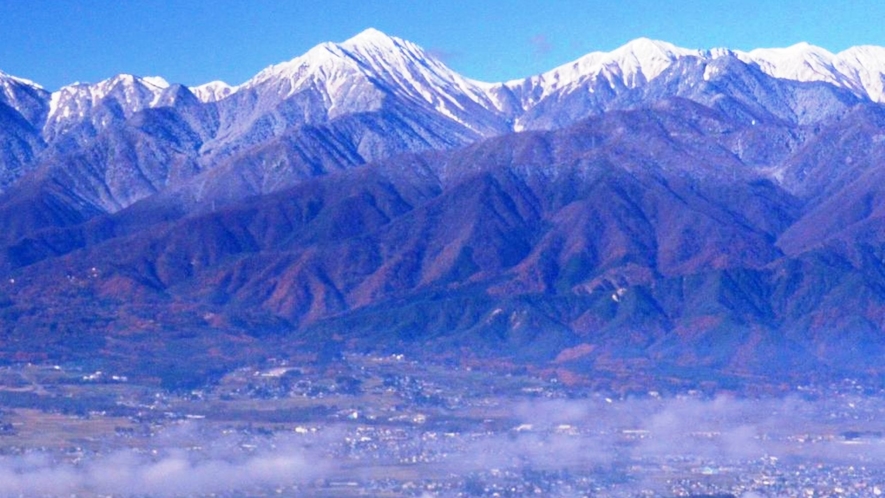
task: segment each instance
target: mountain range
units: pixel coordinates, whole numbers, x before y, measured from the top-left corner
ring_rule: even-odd
[[[95,361],[172,382],[267,356],[324,351],[330,346],[356,351],[390,351],[449,361],[528,367],[585,383],[621,376],[693,379],[879,374],[885,345],[885,172],[885,47],[856,47],[837,54],[807,44],[749,51],[685,49],[642,38],[609,53],[595,52],[540,75],[502,83],[483,83],[463,77],[411,42],[369,29],[342,43],[323,43],[295,59],[267,68],[240,86],[217,82],[189,88],[159,78],[122,75],[95,84],[77,83],[50,93],[32,81],[0,73],[0,319],[4,332],[0,357],[8,361]]]

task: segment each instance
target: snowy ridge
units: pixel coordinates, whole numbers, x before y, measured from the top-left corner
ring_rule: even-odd
[[[0,102],[9,106],[17,111],[34,125],[39,127],[38,123],[44,114],[46,105],[45,100],[48,94],[41,86],[29,80],[12,76],[0,71]]]
[[[748,52],[719,48],[708,50],[697,50],[681,48],[666,42],[638,38],[610,52],[594,52],[542,74],[523,79],[509,81],[497,86],[507,88],[521,95],[521,104],[525,110],[551,95],[572,91],[586,85],[591,93],[597,85],[604,84],[614,89],[619,87],[629,89],[643,85],[657,77],[675,62],[686,57],[694,57],[707,61],[727,56],[734,56],[746,63],[756,65],[765,73],[772,77],[803,82],[826,82],[848,90],[877,102],[885,102],[885,48],[873,46],[857,46],[834,55],[822,48],[803,42],[786,48],[758,49]]]
[[[0,82],[5,88],[12,82],[31,87],[39,90],[43,90],[42,86],[30,80],[12,75],[9,74],[2,71],[0,71]]]
[[[841,86],[846,86],[846,80],[833,66],[834,55],[824,49],[802,42],[787,48],[765,49],[758,49],[748,52],[734,52],[738,58],[748,63],[756,63],[762,71],[773,77],[798,81],[823,81]]]
[[[703,57],[702,51],[680,48],[668,43],[640,37],[611,52],[592,52],[570,63],[557,67],[550,71],[526,79],[509,81],[502,85],[514,90],[528,88],[528,99],[523,102],[523,106],[530,106],[536,102],[558,92],[573,90],[582,84],[604,80],[610,87],[621,86],[625,88],[635,88],[652,80],[659,75],[674,62],[683,57]]]
[[[501,132],[501,123],[511,123],[518,130],[520,117],[547,99],[555,100],[572,92],[607,92],[611,95],[648,84],[681,58],[697,58],[707,62],[727,55],[755,65],[772,77],[805,82],[826,82],[877,102],[885,103],[885,47],[857,46],[836,54],[807,43],[800,43],[786,48],[758,49],[747,52],[724,49],[698,50],[681,48],[669,43],[643,38],[636,39],[610,52],[592,52],[572,62],[535,76],[503,83],[485,83],[469,79],[453,71],[418,45],[370,28],[341,43],[321,43],[293,60],[267,67],[242,85],[232,86],[218,80],[189,88],[202,103],[215,103],[242,91],[255,91],[265,111],[301,92],[311,92],[312,112],[318,110],[329,118],[349,113],[375,110],[390,95],[460,124],[482,135]],[[63,87],[50,95],[36,83],[0,72],[0,101],[20,110],[35,107],[34,98],[40,99],[44,110],[29,112],[32,122],[41,122],[50,139],[86,119],[99,128],[109,117],[95,118],[90,115],[107,99],[112,99],[124,118],[144,108],[166,105],[159,98],[170,84],[160,77],[139,77],[123,74],[95,84],[77,83]]]
[[[77,83],[66,86],[51,94],[49,106],[49,114],[44,129],[58,131],[65,129],[87,118],[93,109],[109,98],[115,99],[126,117],[142,109],[156,106],[164,90],[170,86],[162,77],[148,77],[142,78],[127,74],[122,74],[95,84]],[[107,124],[102,121],[95,124]]]
[[[323,43],[311,49],[305,54],[290,61],[268,67],[234,91],[272,86],[278,89],[281,97],[285,98],[307,89],[318,89],[322,94],[332,116],[337,108],[349,112],[354,110],[353,103],[360,103],[370,109],[387,91],[423,106],[432,108],[448,117],[463,123],[467,122],[468,105],[483,110],[493,109],[495,105],[488,92],[492,85],[467,79],[447,67],[417,45],[370,28],[342,43]]]
[[[281,89],[285,86],[285,93],[278,94],[280,98],[286,98],[304,89],[312,83],[319,83],[327,95],[334,95],[337,88],[359,73],[359,68],[356,63],[347,59],[346,55],[340,47],[333,43],[327,42],[314,47],[304,54],[289,61],[267,67],[250,80],[235,88],[234,93],[245,89],[260,88],[268,85],[272,85]]]
[[[836,69],[860,86],[859,90],[863,92],[876,102],[885,103],[885,47],[868,46],[858,46],[850,48],[837,54],[834,63]]]
[[[218,101],[230,95],[235,91],[234,87],[222,81],[217,80],[194,87],[190,87],[189,89],[200,101],[205,103]]]
[[[867,97],[876,102],[885,102],[885,90],[883,90],[883,77],[885,77],[885,48],[872,46],[859,46],[834,54],[822,48],[804,42],[786,48],[758,49],[747,52],[734,52],[738,57],[748,63],[756,63],[762,71],[773,77],[806,82],[816,81],[829,83],[852,91],[860,96]]]
[[[374,73],[416,98],[422,99],[429,103],[437,103],[439,96],[455,104],[461,96],[465,96],[472,101],[485,106],[490,103],[487,92],[491,85],[468,79],[453,71],[414,43],[386,35],[374,29],[369,29],[339,45],[355,58],[367,64]]]

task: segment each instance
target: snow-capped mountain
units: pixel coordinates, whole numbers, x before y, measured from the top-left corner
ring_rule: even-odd
[[[386,35],[375,29],[368,29],[340,44],[325,43],[313,48],[301,57],[267,68],[239,88],[245,89],[272,86],[281,91],[283,99],[309,87],[319,89],[328,103],[331,117],[352,110],[365,110],[355,106],[360,103],[372,106],[360,92],[367,90],[375,94],[389,92],[422,105],[429,105],[444,115],[457,119],[469,106],[490,107],[492,103],[486,94],[487,85],[470,80],[456,73],[414,43]]]
[[[652,80],[678,59],[691,56],[702,57],[701,51],[680,48],[668,43],[641,38],[629,43],[611,52],[594,52],[542,74],[524,79],[507,82],[505,86],[525,93],[523,105],[528,108],[556,92],[568,91],[591,80],[594,85],[601,82],[611,87],[635,88]]]
[[[294,59],[268,67],[237,87],[218,81],[188,88],[170,84],[161,78],[120,75],[94,84],[74,83],[50,94],[31,81],[0,74],[0,100],[22,116],[33,130],[17,121],[7,126],[7,157],[5,185],[42,163],[58,169],[78,153],[77,162],[91,164],[89,181],[75,182],[95,190],[106,180],[113,202],[102,201],[96,209],[121,209],[171,182],[162,168],[163,143],[175,148],[174,154],[212,178],[195,178],[200,200],[214,189],[227,189],[226,198],[269,192],[309,176],[350,167],[404,152],[457,147],[509,132],[530,129],[556,129],[607,111],[640,107],[667,97],[686,98],[747,120],[782,119],[803,124],[841,112],[855,101],[846,92],[877,102],[883,100],[884,48],[859,46],[836,55],[804,43],[784,49],[762,49],[749,52],[687,49],[642,37],[610,52],[594,52],[542,74],[504,83],[482,83],[460,75],[414,43],[369,28],[342,43],[323,43]],[[151,171],[151,187],[125,192],[130,182],[120,180],[129,172]],[[123,163],[107,163],[107,154],[84,156],[84,150],[130,151]],[[84,199],[107,199],[107,193],[93,191],[77,194]],[[826,86],[794,87],[784,81],[812,82]],[[6,121],[17,119],[7,112]]]
[[[800,43],[787,48],[765,49],[758,49],[748,52],[735,51],[735,54],[744,61],[757,64],[761,70],[773,77],[807,82],[814,81],[823,81],[841,86],[845,86],[849,81],[834,68],[834,55],[824,49],[805,43]]]
[[[48,142],[81,124],[87,123],[97,129],[103,128],[115,120],[126,119],[142,109],[156,106],[164,90],[169,87],[169,83],[159,77],[139,77],[127,74],[122,74],[94,84],[78,83],[66,86],[52,93],[50,98],[48,115],[44,127],[44,133]]]
[[[451,148],[509,131],[508,117],[498,109],[487,91],[492,87],[460,76],[413,43],[369,29],[342,43],[324,43],[289,61],[268,67],[251,79],[231,89],[229,95],[211,104],[218,110],[218,133],[206,142],[202,149],[207,166],[211,167],[259,144],[279,140],[308,126],[327,127],[323,132],[337,136],[338,157],[358,157],[360,162],[369,162],[392,154],[418,150]],[[196,92],[202,100],[212,100],[208,88],[197,87]],[[300,138],[291,138],[290,142],[300,142]]]
[[[0,354],[45,353],[45,336],[65,345],[82,330],[106,339],[109,348],[147,335],[160,341],[183,329],[209,344],[221,333],[249,333],[249,344],[258,345],[267,330],[281,330],[308,346],[323,330],[343,335],[347,344],[397,348],[426,341],[462,348],[477,346],[498,353],[531,350],[529,357],[570,358],[570,347],[607,360],[624,357],[625,350],[646,362],[675,357],[687,365],[735,365],[741,372],[765,371],[787,342],[804,362],[836,355],[833,364],[857,361],[855,353],[872,344],[884,352],[885,283],[880,264],[885,245],[885,48],[857,47],[836,54],[803,43],[782,50],[691,50],[641,38],[611,52],[596,52],[542,74],[504,83],[481,83],[459,75],[413,43],[371,29],[341,43],[322,43],[303,55],[270,67],[238,86],[214,82],[189,88],[157,78],[122,75],[94,84],[72,84],[50,94],[34,83],[0,73],[0,266],[11,277],[0,288],[0,326],[22,340],[0,342]],[[859,364],[880,368],[880,352]],[[104,339],[96,341],[96,354],[106,354]]]
[[[882,86],[885,79],[885,48],[872,46],[859,46],[834,54],[822,48],[805,43],[800,43],[786,48],[758,49],[747,52],[733,52],[741,59],[758,65],[765,73],[777,78],[806,82],[816,81],[829,83],[848,90],[876,102],[885,102],[885,91]]]
[[[222,81],[217,80],[194,87],[190,87],[189,90],[201,101],[205,103],[211,102],[215,102],[231,95],[235,90],[235,88],[228,84]]]
[[[475,138],[490,136],[507,130],[488,91],[491,86],[470,80],[456,73],[414,43],[386,35],[374,29],[368,29],[342,43],[324,43],[289,61],[268,67],[243,84],[231,89],[230,98],[220,104],[226,116],[235,115],[227,119],[221,135],[241,133],[263,119],[272,118],[275,128],[289,126],[296,122],[309,124],[324,123],[342,116],[362,112],[377,112],[386,106],[406,106],[425,114],[435,114]]]
[[[639,38],[611,52],[594,52],[542,74],[504,83],[483,83],[459,75],[414,43],[384,34],[374,29],[368,29],[343,43],[321,43],[300,57],[267,68],[245,83],[235,86],[216,81],[189,88],[200,101],[209,104],[227,99],[241,92],[255,91],[261,101],[283,101],[303,92],[315,92],[316,103],[301,116],[308,121],[325,120],[350,113],[376,110],[383,99],[391,95],[458,123],[483,136],[500,133],[506,123],[518,122],[519,116],[548,99],[581,89],[588,92],[615,92],[637,88],[650,82],[677,61],[692,57],[707,61],[724,56],[734,56],[747,63],[756,65],[769,76],[805,82],[827,82],[877,102],[885,102],[885,48],[869,46],[855,47],[836,54],[805,43],[778,49],[758,49],[746,52],[723,49],[699,50],[681,48],[665,42]],[[161,78],[141,78],[130,75],[120,75],[95,84],[74,84],[61,88],[49,97],[44,131],[49,142],[84,119],[99,102],[113,94],[118,113],[125,117],[157,104],[159,94],[170,85]],[[36,83],[0,73],[0,101],[14,108],[33,123],[42,117],[34,100],[46,99],[48,94]],[[95,126],[107,121],[106,117],[92,121]]]
[[[735,57],[776,78],[805,82],[826,82],[877,102],[885,102],[885,48],[868,46],[854,47],[838,54],[804,43],[781,49],[761,49],[745,52],[722,49],[706,50],[684,49],[665,42],[640,38],[610,52],[595,52],[541,74],[503,83],[484,83],[461,76],[414,43],[368,29],[344,42],[319,44],[300,57],[267,68],[238,87],[215,81],[188,89],[205,105],[222,104],[219,139],[226,142],[269,118],[273,123],[269,136],[275,136],[288,126],[323,122],[353,113],[377,111],[388,98],[436,115],[463,128],[475,138],[491,136],[512,130],[563,125],[559,121],[536,118],[555,105],[548,102],[564,101],[569,94],[579,92],[586,108],[569,116],[598,112],[616,95],[647,85],[678,61],[691,58],[707,62],[723,57]],[[124,119],[143,109],[159,106],[161,93],[170,85],[163,78],[120,75],[95,84],[72,84],[49,95],[35,83],[0,73],[0,100],[20,112],[30,122],[43,128],[44,140],[51,142],[85,121],[98,130],[116,117]],[[296,108],[279,106],[284,101],[297,102]]]
[[[735,58],[747,64],[756,66],[764,73],[774,78],[799,82],[824,82],[849,91],[860,97],[877,102],[885,102],[885,48],[869,46],[854,47],[834,55],[826,50],[806,43],[800,43],[787,48],[761,49],[745,52],[720,48],[709,50],[696,50],[681,48],[665,42],[639,38],[611,52],[594,52],[542,74],[524,79],[507,82],[499,85],[513,93],[525,114],[515,117],[515,129],[557,127],[568,123],[551,118],[551,114],[563,113],[563,106],[569,122],[574,118],[576,105],[584,114],[592,114],[606,108],[619,95],[627,91],[645,87],[675,64],[692,60],[709,67],[712,72],[721,65],[713,62],[723,58]],[[709,79],[712,73],[706,73],[704,79]]]
[[[876,102],[885,103],[885,48],[874,46],[856,46],[841,52],[835,56],[834,65],[839,72],[852,82],[852,88],[863,90],[870,99]]]
[[[678,60],[690,57],[704,57],[700,51],[680,48],[668,43],[640,37],[611,52],[594,52],[544,73],[523,79],[506,82],[498,85],[499,92],[511,95],[517,110],[512,117],[514,130],[518,131],[535,128],[548,129],[565,125],[581,115],[592,115],[602,111],[613,100],[623,93],[644,86],[656,78]]]
[[[610,52],[594,52],[537,76],[501,83],[483,83],[461,76],[414,43],[369,28],[342,43],[322,43],[295,59],[268,67],[237,87],[216,81],[186,89],[157,77],[140,77],[123,74],[94,84],[74,83],[50,94],[32,82],[0,73],[0,101],[15,110],[35,129],[29,133],[19,125],[7,127],[16,132],[10,143],[21,144],[7,166],[16,172],[7,175],[10,181],[40,161],[39,151],[47,144],[54,164],[65,163],[64,155],[86,150],[91,140],[106,129],[112,132],[102,147],[111,147],[114,140],[139,140],[150,135],[153,149],[164,143],[188,144],[182,151],[203,170],[237,171],[231,160],[254,167],[248,190],[256,193],[286,185],[295,168],[299,179],[308,171],[325,172],[339,168],[326,163],[336,156],[350,166],[404,152],[455,147],[512,131],[559,128],[609,110],[634,108],[668,96],[686,98],[753,120],[768,117],[804,123],[840,112],[854,102],[844,92],[877,102],[885,100],[885,48],[860,46],[835,54],[804,43],[781,49],[758,49],[749,52],[687,49],[642,37]],[[306,143],[312,144],[295,167],[279,154],[291,152]],[[810,82],[829,85],[824,87],[793,87],[777,81]],[[148,118],[132,120],[148,109],[160,112]],[[325,127],[304,138],[304,126]],[[122,192],[114,197],[134,201],[140,197]],[[138,133],[119,133],[125,126],[138,126]],[[128,143],[125,148],[137,151],[143,145]],[[218,173],[214,183],[231,183]],[[91,170],[100,172],[110,167],[101,163]],[[332,138],[316,141],[317,134]]]
[[[23,116],[32,126],[39,127],[46,115],[49,93],[39,85],[29,80],[9,75],[0,71],[0,103],[7,105]]]

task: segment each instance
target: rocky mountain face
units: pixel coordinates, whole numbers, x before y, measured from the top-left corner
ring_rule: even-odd
[[[885,67],[883,48],[857,47],[835,55],[808,45],[748,52],[688,50],[641,38],[610,53],[594,53],[544,74],[495,85],[465,79],[410,42],[368,30],[345,42],[322,44],[291,61],[269,67],[239,87],[216,82],[192,88],[124,74],[96,84],[75,84],[50,93],[32,82],[0,73],[0,320],[6,333],[0,355],[7,359],[79,359],[96,356],[137,371],[185,350],[196,363],[221,367],[251,357],[336,343],[342,347],[531,365],[585,379],[639,370],[679,377],[878,373],[885,340],[885,197],[882,84]]]

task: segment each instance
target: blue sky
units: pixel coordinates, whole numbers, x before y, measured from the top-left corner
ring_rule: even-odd
[[[781,0],[706,1],[516,0],[505,1],[457,0],[365,0],[361,1],[181,0],[1,0],[0,5],[0,70],[36,81],[51,90],[75,81],[93,82],[124,72],[144,76],[157,75],[192,86],[218,78],[238,85],[268,65],[288,60],[324,41],[342,41],[370,26],[415,42],[440,55],[453,68],[472,79],[499,81],[531,75],[570,61],[592,50],[611,50],[641,35],[689,48],[727,47],[741,49],[787,46],[803,40],[835,52],[860,44],[885,45],[885,2],[861,0],[848,2]]]

